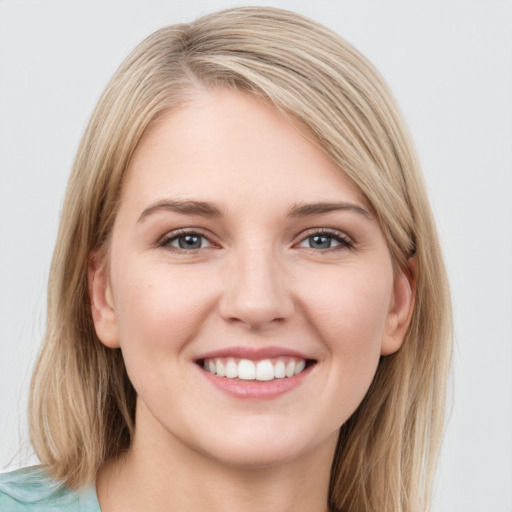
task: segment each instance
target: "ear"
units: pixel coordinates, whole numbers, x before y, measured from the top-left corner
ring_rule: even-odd
[[[88,273],[88,285],[92,316],[97,336],[104,345],[110,348],[120,348],[116,316],[111,288],[106,262],[96,253],[89,258]]]
[[[393,291],[393,295],[391,299],[390,308],[386,322],[386,328],[385,333],[381,347],[381,355],[389,355],[397,351],[401,346],[407,330],[409,326],[414,308],[415,296],[416,261],[414,257],[408,260],[406,268],[401,270],[395,277]]]

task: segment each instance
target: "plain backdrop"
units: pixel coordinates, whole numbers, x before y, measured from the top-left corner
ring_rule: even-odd
[[[337,31],[370,58],[390,84],[407,119],[418,148],[443,243],[453,291],[456,336],[453,409],[442,454],[436,497],[436,512],[512,512],[512,2],[502,1],[325,0],[251,1],[255,4],[279,6],[305,14]],[[80,137],[99,94],[123,57],[144,37],[161,26],[193,19],[202,13],[242,4],[230,1],[86,0],[0,0],[0,470],[34,462],[27,440],[26,409],[28,386],[33,364],[44,329],[46,282],[66,181]]]

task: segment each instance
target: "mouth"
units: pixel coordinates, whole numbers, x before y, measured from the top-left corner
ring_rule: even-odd
[[[315,364],[316,360],[293,356],[285,356],[281,357],[272,357],[258,359],[254,359],[230,357],[208,357],[197,360],[196,363],[205,371],[220,378],[241,380],[242,381],[262,381],[266,382],[281,379],[288,379],[297,376]]]

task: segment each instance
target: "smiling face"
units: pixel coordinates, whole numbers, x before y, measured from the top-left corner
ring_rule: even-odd
[[[360,404],[374,376],[381,355],[398,350],[407,326],[412,305],[410,286],[402,274],[395,275],[384,235],[359,190],[320,150],[274,110],[251,97],[222,89],[200,93],[191,103],[157,122],[139,143],[126,175],[105,268],[93,262],[90,269],[92,311],[98,336],[108,347],[121,347],[130,379],[137,393],[136,436],[150,438],[160,447],[171,446],[232,466],[257,467],[281,464],[312,452],[333,454],[339,428]]]

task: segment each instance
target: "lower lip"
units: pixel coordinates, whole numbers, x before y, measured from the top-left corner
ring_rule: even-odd
[[[269,399],[277,397],[291,391],[301,385],[309,375],[314,365],[312,365],[304,370],[299,374],[292,377],[287,377],[280,379],[274,379],[270,381],[245,380],[220,377],[206,371],[198,366],[199,370],[209,382],[222,391],[234,397],[242,399]]]

